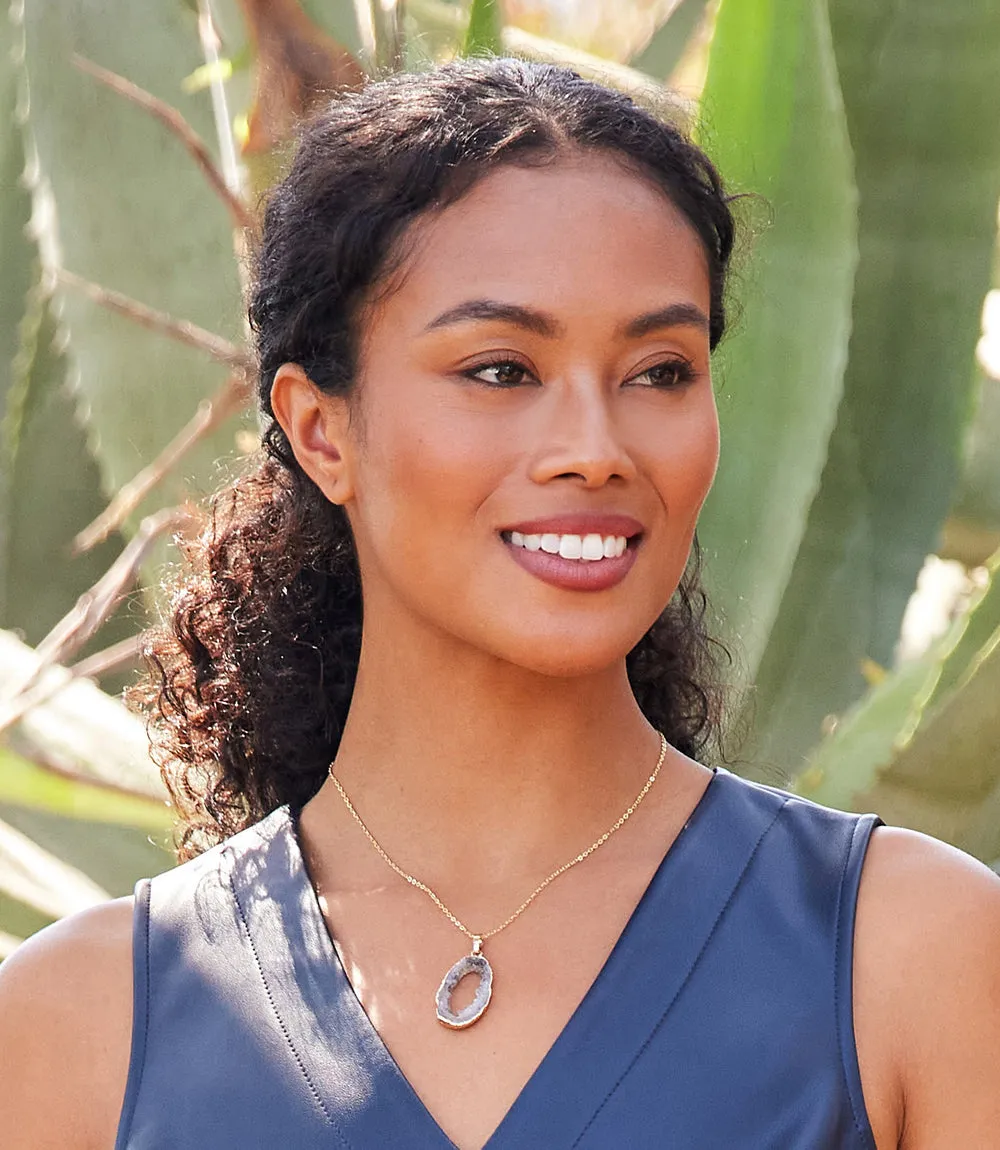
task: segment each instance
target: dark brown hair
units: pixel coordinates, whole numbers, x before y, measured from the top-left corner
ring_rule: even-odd
[[[250,471],[216,496],[202,537],[188,549],[188,570],[176,589],[168,624],[151,633],[148,649],[151,676],[139,694],[151,706],[150,726],[155,752],[180,817],[180,856],[188,858],[285,803],[300,806],[318,790],[336,753],[353,691],[362,631],[362,596],[353,542],[344,510],[327,501],[297,463],[270,407],[270,388],[278,366],[295,361],[323,391],[346,394],[355,380],[358,311],[384,277],[408,227],[420,215],[457,201],[481,176],[501,165],[546,163],[569,151],[596,151],[613,156],[659,186],[699,234],[706,254],[711,288],[710,341],[714,349],[725,330],[725,285],[735,232],[729,202],[713,165],[683,132],[623,95],[558,67],[507,60],[457,62],[424,74],[396,76],[336,99],[304,130],[290,172],[269,196],[254,265],[249,311],[259,363],[258,399],[263,421],[263,452]],[[696,548],[683,580],[669,606],[626,659],[630,682],[643,713],[681,752],[697,756],[717,732],[718,708],[712,642],[706,634]]]

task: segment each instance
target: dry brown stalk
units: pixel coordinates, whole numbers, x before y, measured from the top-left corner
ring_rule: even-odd
[[[142,652],[142,636],[135,635],[111,645],[70,666],[67,671],[75,678],[98,678],[111,672],[132,666],[138,663]]]
[[[180,531],[194,523],[196,517],[187,507],[172,507],[149,516],[142,521],[135,536],[126,546],[113,564],[97,583],[82,595],[70,612],[61,619],[35,649],[40,661],[32,674],[0,708],[0,733],[15,723],[31,708],[47,697],[42,681],[45,672],[56,665],[63,664],[85,645],[109,617],[134,584],[141,566],[157,539],[168,532]]]
[[[113,532],[119,528],[142,501],[169,473],[192,447],[245,405],[249,397],[249,386],[245,374],[238,373],[231,376],[213,397],[200,403],[193,417],[178,433],[150,464],[145,467],[120,489],[103,512],[76,536],[73,542],[73,553],[82,553],[101,543]]]
[[[253,230],[255,226],[254,217],[242,200],[229,188],[223,175],[218,168],[206,144],[175,108],[117,73],[110,71],[79,55],[74,55],[73,62],[82,71],[90,75],[127,99],[137,104],[165,125],[182,143],[198,164],[212,188],[225,204],[236,227]]]
[[[64,269],[57,269],[54,274],[61,282],[81,292],[96,303],[128,318],[150,330],[158,332],[206,353],[214,359],[238,370],[249,371],[252,366],[251,357],[243,349],[219,336],[187,320],[179,320],[167,313],[152,308],[116,291],[105,288]]]
[[[296,0],[240,0],[249,38],[257,53],[254,100],[248,116],[247,136],[243,146],[243,155],[263,155],[283,146],[293,136],[297,124],[337,91],[359,89],[365,82],[364,71],[352,55],[311,20]]]

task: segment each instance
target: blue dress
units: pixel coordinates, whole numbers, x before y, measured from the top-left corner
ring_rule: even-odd
[[[862,863],[876,817],[847,815],[750,782],[720,769],[656,872],[596,981],[486,1145],[488,1150],[734,1150],[876,1150],[862,1093],[852,1022],[853,925]],[[404,1078],[362,1008],[336,956],[301,856],[294,815],[285,807],[193,861],[136,886],[134,938],[134,1017],[130,1068],[115,1150],[320,1150],[446,1150],[453,1146]]]

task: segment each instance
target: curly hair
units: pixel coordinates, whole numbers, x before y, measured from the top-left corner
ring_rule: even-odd
[[[327,500],[299,466],[270,407],[270,390],[278,366],[293,361],[326,393],[348,394],[355,379],[361,308],[387,277],[410,223],[461,198],[477,180],[501,165],[546,164],[569,152],[594,151],[611,155],[658,186],[694,227],[705,249],[710,283],[710,345],[714,349],[725,331],[725,289],[735,230],[729,201],[714,166],[681,130],[622,94],[555,66],[500,59],[456,62],[423,74],[397,76],[337,98],[303,130],[289,173],[270,194],[254,259],[249,311],[258,360],[258,400],[263,424],[262,451],[248,471],[216,496],[199,540],[187,548],[187,568],[176,589],[167,623],[148,635],[149,676],[139,695],[149,708],[151,740],[179,819],[178,854],[189,858],[286,803],[299,807],[318,791],[335,756],[349,707],[362,643],[361,577],[346,514]],[[720,711],[714,643],[706,628],[697,546],[670,604],[626,659],[631,686],[644,715],[682,752],[696,757],[717,737]]]

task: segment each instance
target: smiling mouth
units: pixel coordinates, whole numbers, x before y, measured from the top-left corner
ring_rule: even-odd
[[[505,542],[529,552],[542,552],[565,559],[585,563],[621,558],[630,545],[638,542],[639,536],[609,535],[590,533],[584,535],[567,533],[561,534],[551,533],[526,534],[516,531],[505,531],[500,533]]]

